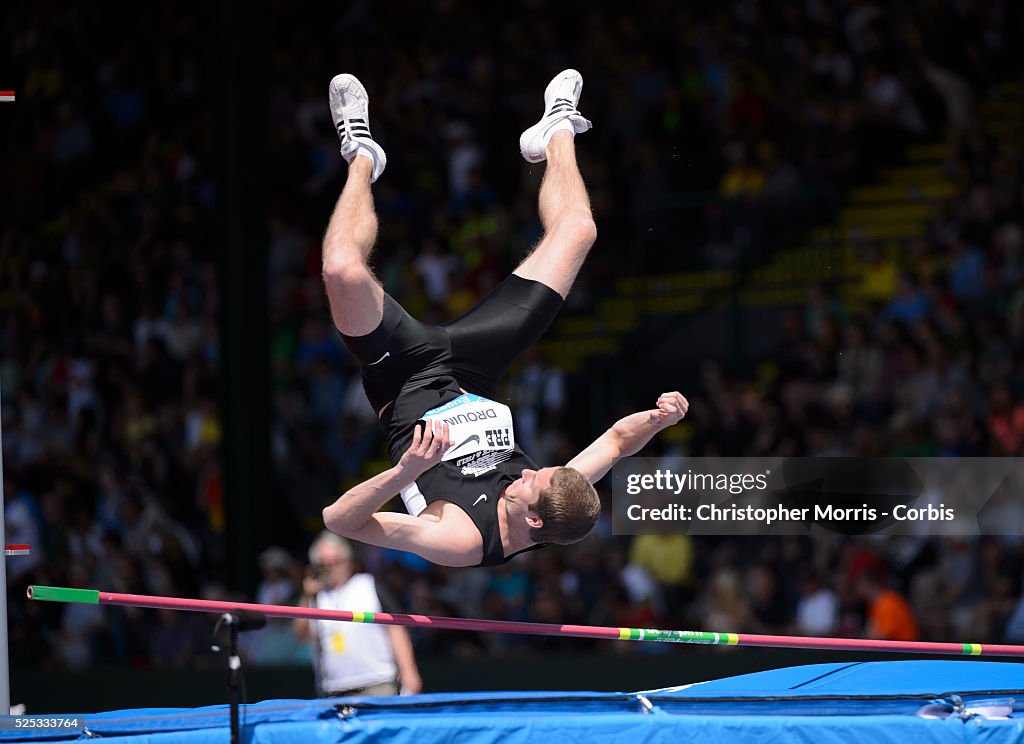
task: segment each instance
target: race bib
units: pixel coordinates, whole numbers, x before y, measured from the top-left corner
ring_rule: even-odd
[[[426,412],[422,418],[427,421],[440,421],[448,424],[452,444],[442,457],[442,462],[451,462],[460,468],[463,475],[479,476],[493,469],[500,463],[510,458],[515,444],[511,410],[508,406],[473,394],[467,393],[443,405]]]

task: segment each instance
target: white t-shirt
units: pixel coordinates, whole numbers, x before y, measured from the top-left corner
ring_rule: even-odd
[[[397,670],[387,628],[381,625],[328,621],[313,621],[314,631],[317,635],[319,658],[320,687],[327,692],[348,690],[397,680]],[[338,589],[321,591],[316,597],[316,607],[324,609],[370,612],[381,612],[382,608],[377,594],[373,575],[364,573],[354,575]]]
[[[800,632],[812,635],[830,633],[834,631],[838,623],[838,600],[835,594],[827,589],[821,589],[813,594],[802,598],[798,603],[797,614],[797,624]]]

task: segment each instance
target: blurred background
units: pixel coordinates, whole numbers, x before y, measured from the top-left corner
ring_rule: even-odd
[[[374,189],[382,227],[373,266],[386,288],[423,321],[440,321],[461,314],[509,272],[541,234],[534,206],[542,168],[523,163],[517,135],[540,116],[542,88],[556,71],[573,65],[586,79],[580,108],[595,127],[576,142],[599,228],[598,242],[556,326],[509,375],[503,396],[517,413],[518,438],[542,465],[563,463],[625,412],[650,407],[660,392],[679,388],[692,403],[687,420],[652,443],[644,455],[1019,456],[1024,452],[1024,61],[1014,48],[1024,28],[1024,7],[1010,0],[830,0],[604,3],[414,1],[170,3],[131,5],[77,2],[16,4],[1,19],[0,88],[17,90],[17,102],[1,104],[0,369],[7,543],[31,543],[32,554],[7,560],[13,698],[34,711],[214,703],[222,700],[221,660],[209,652],[210,617],[182,613],[26,603],[23,588],[32,583],[179,596],[296,602],[322,507],[346,488],[387,466],[381,435],[350,357],[332,326],[320,278],[320,239],[345,173],[327,105],[327,84],[337,72],[355,72],[370,91],[373,134],[388,152],[388,170]],[[531,553],[499,569],[442,569],[403,554],[359,547],[357,560],[409,612],[512,620],[978,642],[1024,642],[1022,538],[764,538],[616,537],[606,521],[579,545]],[[540,687],[639,689],[827,658],[823,654],[697,649],[491,635],[413,632],[425,691]],[[310,650],[281,625],[246,637],[250,699],[313,695]]]

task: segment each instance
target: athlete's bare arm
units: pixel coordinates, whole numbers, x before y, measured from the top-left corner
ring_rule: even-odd
[[[621,419],[566,465],[584,474],[591,483],[595,483],[605,475],[618,458],[633,455],[641,449],[660,431],[681,421],[688,409],[688,402],[678,391],[661,394],[657,402],[657,408],[632,414]]]
[[[425,472],[439,463],[450,444],[449,427],[447,423],[431,422],[429,426],[417,425],[414,429],[411,445],[396,465],[346,491],[336,502],[324,510],[325,523],[329,529],[358,529],[367,523],[375,512],[402,489],[410,485]]]
[[[416,427],[411,446],[396,465],[347,491],[334,503],[323,510],[324,523],[329,530],[345,537],[381,547],[412,552],[434,563],[451,566],[475,565],[480,559],[481,544],[479,534],[459,523],[449,523],[430,515],[416,516],[387,512],[377,512],[387,501],[425,472],[439,463],[444,453],[451,444],[448,424],[432,424],[426,428]]]
[[[480,563],[482,552],[482,539],[471,521],[441,520],[395,512],[380,512],[374,514],[362,527],[337,529],[328,523],[328,528],[347,538],[380,547],[414,553],[434,564],[455,567],[475,566]]]

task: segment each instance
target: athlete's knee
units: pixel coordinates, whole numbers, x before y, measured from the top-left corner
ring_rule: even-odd
[[[558,229],[564,231],[573,242],[589,248],[596,240],[597,230],[596,224],[588,211],[573,211],[560,216],[558,223]]]
[[[368,268],[359,257],[344,254],[340,255],[326,255],[323,261],[322,272],[325,283],[330,284],[355,285],[363,283],[372,277]]]

